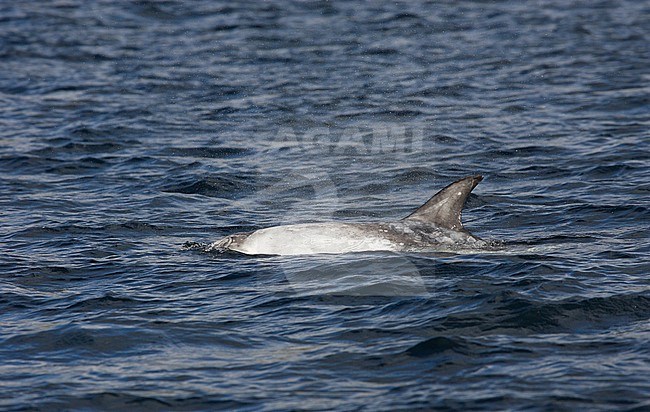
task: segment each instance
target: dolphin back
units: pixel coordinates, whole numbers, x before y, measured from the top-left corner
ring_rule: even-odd
[[[444,228],[460,231],[465,231],[461,221],[461,216],[462,210],[468,197],[471,192],[483,178],[480,174],[463,178],[449,185],[438,192],[424,204],[404,219],[420,221],[435,225]]]

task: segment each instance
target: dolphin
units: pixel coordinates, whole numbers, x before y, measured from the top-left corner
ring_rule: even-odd
[[[399,252],[448,251],[463,249],[474,249],[488,246],[487,242],[473,235],[463,227],[461,220],[462,209],[470,193],[483,178],[480,174],[465,177],[445,187],[412,213],[401,220],[375,223],[311,223],[276,226],[249,232],[232,234],[211,244],[207,249],[221,251],[234,251],[249,255],[295,255],[384,251]]]

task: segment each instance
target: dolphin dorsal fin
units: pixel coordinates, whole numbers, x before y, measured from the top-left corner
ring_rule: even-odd
[[[478,184],[484,178],[480,175],[466,177],[455,182],[442,189],[424,204],[411,214],[403,219],[408,220],[417,220],[434,224],[437,226],[458,231],[464,231],[461,219],[461,215],[462,209],[470,193]]]

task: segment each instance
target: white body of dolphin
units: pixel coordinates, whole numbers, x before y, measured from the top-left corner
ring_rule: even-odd
[[[379,251],[420,251],[449,250],[452,246],[469,247],[481,247],[487,244],[465,230],[461,222],[461,211],[470,192],[483,178],[477,175],[458,180],[440,191],[409,216],[399,221],[384,223],[311,223],[270,227],[247,233],[239,233],[228,236],[210,245],[211,250],[230,250],[251,255],[297,255],[327,253],[341,253]]]

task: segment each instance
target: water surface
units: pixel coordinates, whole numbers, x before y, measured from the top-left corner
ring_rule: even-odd
[[[0,407],[5,410],[148,409],[199,410],[394,410],[398,409],[501,410],[645,410],[650,407],[650,251],[649,34],[650,7],[643,1],[360,2],[70,1],[0,3],[0,180],[2,185],[0,239]],[[376,254],[255,258],[182,248],[186,242],[208,243],[228,234],[280,224],[334,220],[358,222],[400,219],[452,181],[475,172],[486,176],[470,198],[463,220],[477,236],[504,242],[506,249],[497,253],[429,254]]]

